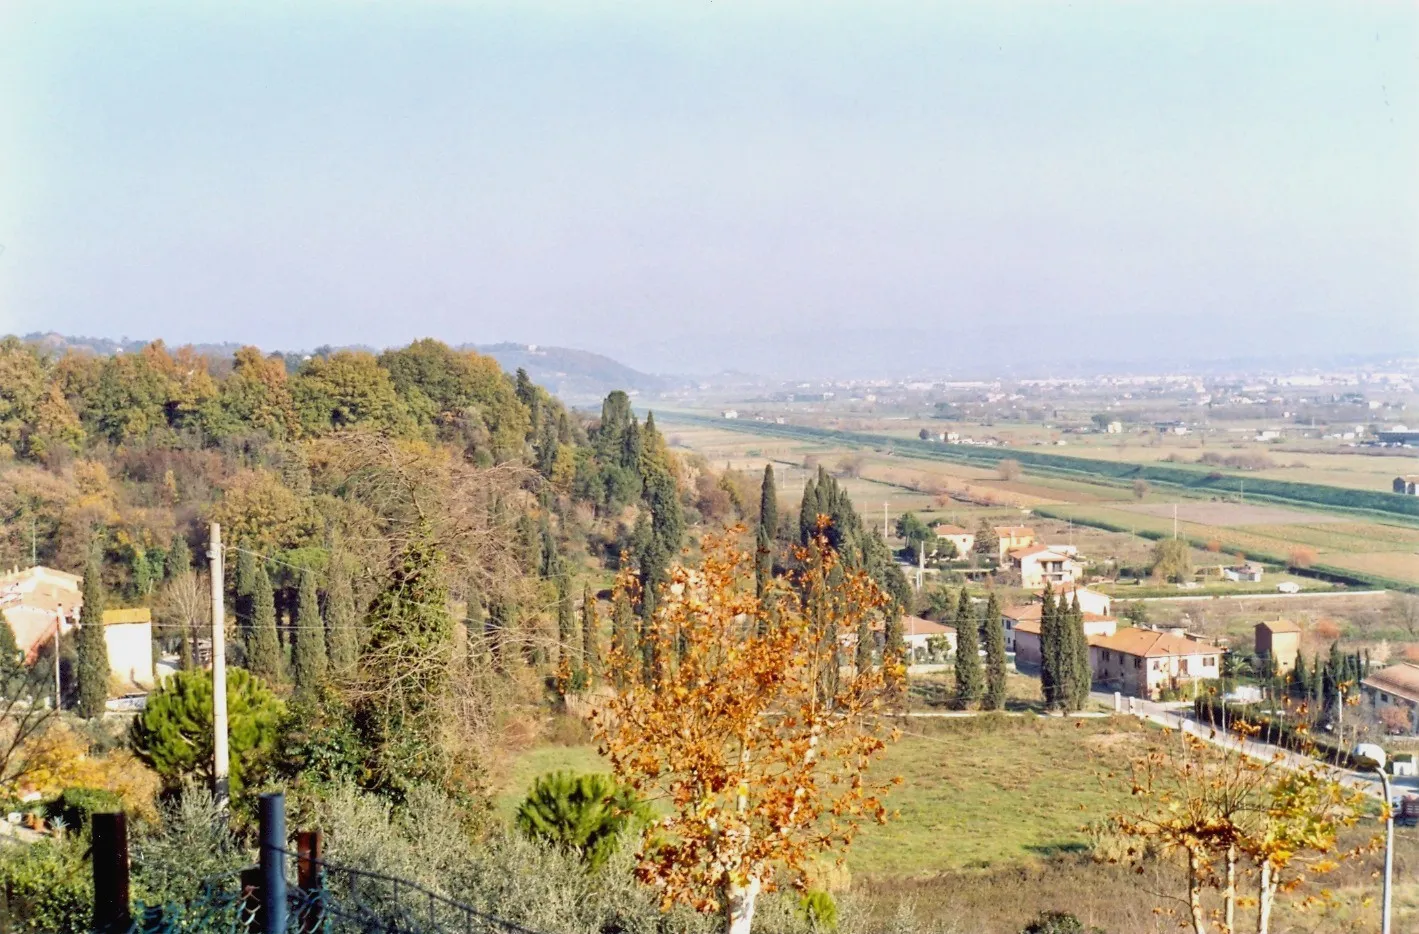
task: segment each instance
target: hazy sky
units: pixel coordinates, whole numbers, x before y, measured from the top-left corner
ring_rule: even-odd
[[[1419,349],[1419,6],[1411,2],[1265,3],[810,3],[663,1],[656,3],[65,3],[0,0],[0,329],[306,347],[327,343],[392,344],[431,334],[454,343],[514,340],[593,348],[649,370],[684,371],[766,360],[736,346],[756,336],[793,370],[824,346],[870,356],[904,335],[915,358],[978,361],[1018,346],[1035,359]]]

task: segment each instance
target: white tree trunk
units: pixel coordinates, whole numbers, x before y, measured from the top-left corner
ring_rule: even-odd
[[[1238,854],[1236,845],[1228,846],[1226,858],[1225,921],[1225,934],[1235,934],[1235,912],[1237,896],[1237,872]]]
[[[1194,934],[1207,934],[1206,914],[1202,902],[1202,888],[1203,884],[1199,870],[1200,856],[1195,852],[1190,851],[1188,855],[1188,888],[1189,912]]]
[[[729,883],[726,888],[725,908],[726,934],[750,934],[756,900],[761,888],[758,877],[750,877],[746,884]]]
[[[1274,896],[1277,887],[1272,878],[1272,868],[1269,861],[1263,860],[1260,865],[1258,895],[1259,896],[1257,934],[1269,934],[1269,925]]]

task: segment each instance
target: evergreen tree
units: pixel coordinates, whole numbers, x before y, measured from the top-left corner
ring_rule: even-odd
[[[984,625],[984,640],[986,651],[986,665],[985,688],[981,708],[985,710],[1000,710],[1004,708],[1007,690],[1007,660],[1001,610],[996,594],[992,591],[986,607]]]
[[[312,696],[327,674],[328,655],[325,634],[325,624],[320,614],[317,586],[314,573],[307,568],[300,573],[295,619],[294,676],[298,692],[305,696]]]
[[[1058,709],[1062,703],[1062,691],[1064,687],[1059,641],[1059,634],[1056,616],[1056,604],[1051,588],[1047,582],[1042,598],[1040,626],[1041,664],[1041,684],[1046,710]]]
[[[166,579],[171,580],[183,573],[192,570],[192,553],[184,535],[180,531],[174,535],[166,560]]]
[[[327,589],[325,611],[326,644],[331,675],[338,679],[346,679],[353,674],[360,648],[360,624],[349,561],[342,555],[332,557]],[[476,599],[469,604],[476,606]]]
[[[889,607],[884,625],[882,657],[883,666],[904,664],[907,649],[903,636],[904,630],[900,608]]]
[[[273,589],[270,578],[263,564],[257,563],[251,597],[252,616],[246,648],[247,666],[250,671],[268,683],[275,684],[283,680],[283,667],[277,628],[277,619]]]
[[[595,677],[599,674],[600,668],[598,622],[595,597],[589,584],[584,584],[581,611],[582,659],[588,687],[592,686]]]
[[[768,463],[765,467],[761,490],[760,511],[756,539],[756,594],[762,601],[772,579],[775,536],[777,525],[777,499],[775,479],[772,465]]]
[[[250,644],[254,615],[254,607],[252,598],[254,593],[257,567],[255,556],[248,550],[240,549],[237,553],[236,569],[234,587],[234,603],[237,620],[237,628],[244,645]]]
[[[8,694],[12,691],[16,682],[25,672],[24,660],[18,648],[12,627],[0,617],[0,688]]]
[[[612,607],[612,636],[613,650],[628,660],[637,653],[634,611],[630,599],[623,591],[618,590],[615,594]],[[622,666],[618,665],[614,667],[617,672],[622,671]],[[626,685],[618,682],[618,690]]]
[[[539,527],[541,562],[540,574],[544,579],[553,580],[561,573],[561,560],[558,548],[552,532],[548,514],[544,511],[539,518]]]
[[[811,542],[816,530],[819,512],[818,486],[814,478],[810,478],[805,485],[800,504],[799,519],[799,544],[806,546]]]
[[[669,564],[680,551],[685,527],[677,482],[674,475],[667,446],[655,427],[653,414],[649,414],[644,427],[640,464],[643,503],[649,514],[648,531],[643,540],[640,556],[642,594],[642,617],[648,620],[653,613],[658,587],[665,581]]]
[[[979,652],[979,623],[967,589],[963,586],[959,595],[954,623],[957,633],[957,650],[955,663],[956,705],[961,710],[969,709],[980,700],[984,687]]]
[[[355,711],[356,728],[371,753],[374,785],[399,800],[416,784],[443,779],[447,774],[450,751],[442,741],[450,687],[454,624],[448,609],[448,591],[443,579],[445,559],[427,526],[420,526],[395,559],[386,584],[366,612],[369,648],[361,657],[357,676],[362,684],[362,699]]]
[[[111,671],[107,651],[103,620],[105,596],[101,575],[101,564],[95,547],[85,570],[82,587],[83,602],[77,648],[78,714],[85,718],[101,717],[104,712],[108,693]]]
[[[857,672],[866,672],[872,668],[874,653],[874,638],[867,615],[863,613],[858,624],[854,662]]]
[[[1087,704],[1090,690],[1092,686],[1092,670],[1087,636],[1084,630],[1083,614],[1076,591],[1066,616],[1068,631],[1069,662],[1070,664],[1069,709],[1082,710]],[[1062,604],[1063,595],[1059,598]]]
[[[575,628],[575,616],[573,600],[571,592],[571,582],[567,573],[559,573],[556,578],[557,600],[557,628],[558,664],[565,662],[569,668],[573,664]]]

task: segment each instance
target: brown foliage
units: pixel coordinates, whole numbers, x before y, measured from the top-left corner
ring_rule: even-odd
[[[1294,568],[1302,569],[1311,567],[1315,563],[1317,556],[1316,551],[1309,547],[1301,546],[1292,549],[1289,553],[1288,560],[1290,566]]]

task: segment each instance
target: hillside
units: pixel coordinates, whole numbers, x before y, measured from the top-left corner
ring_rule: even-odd
[[[651,393],[665,391],[676,384],[675,379],[643,373],[602,355],[587,351],[531,344],[501,343],[474,347],[478,352],[491,356],[508,372],[525,369],[531,379],[567,401],[599,400],[613,390],[620,389],[634,393]]]

